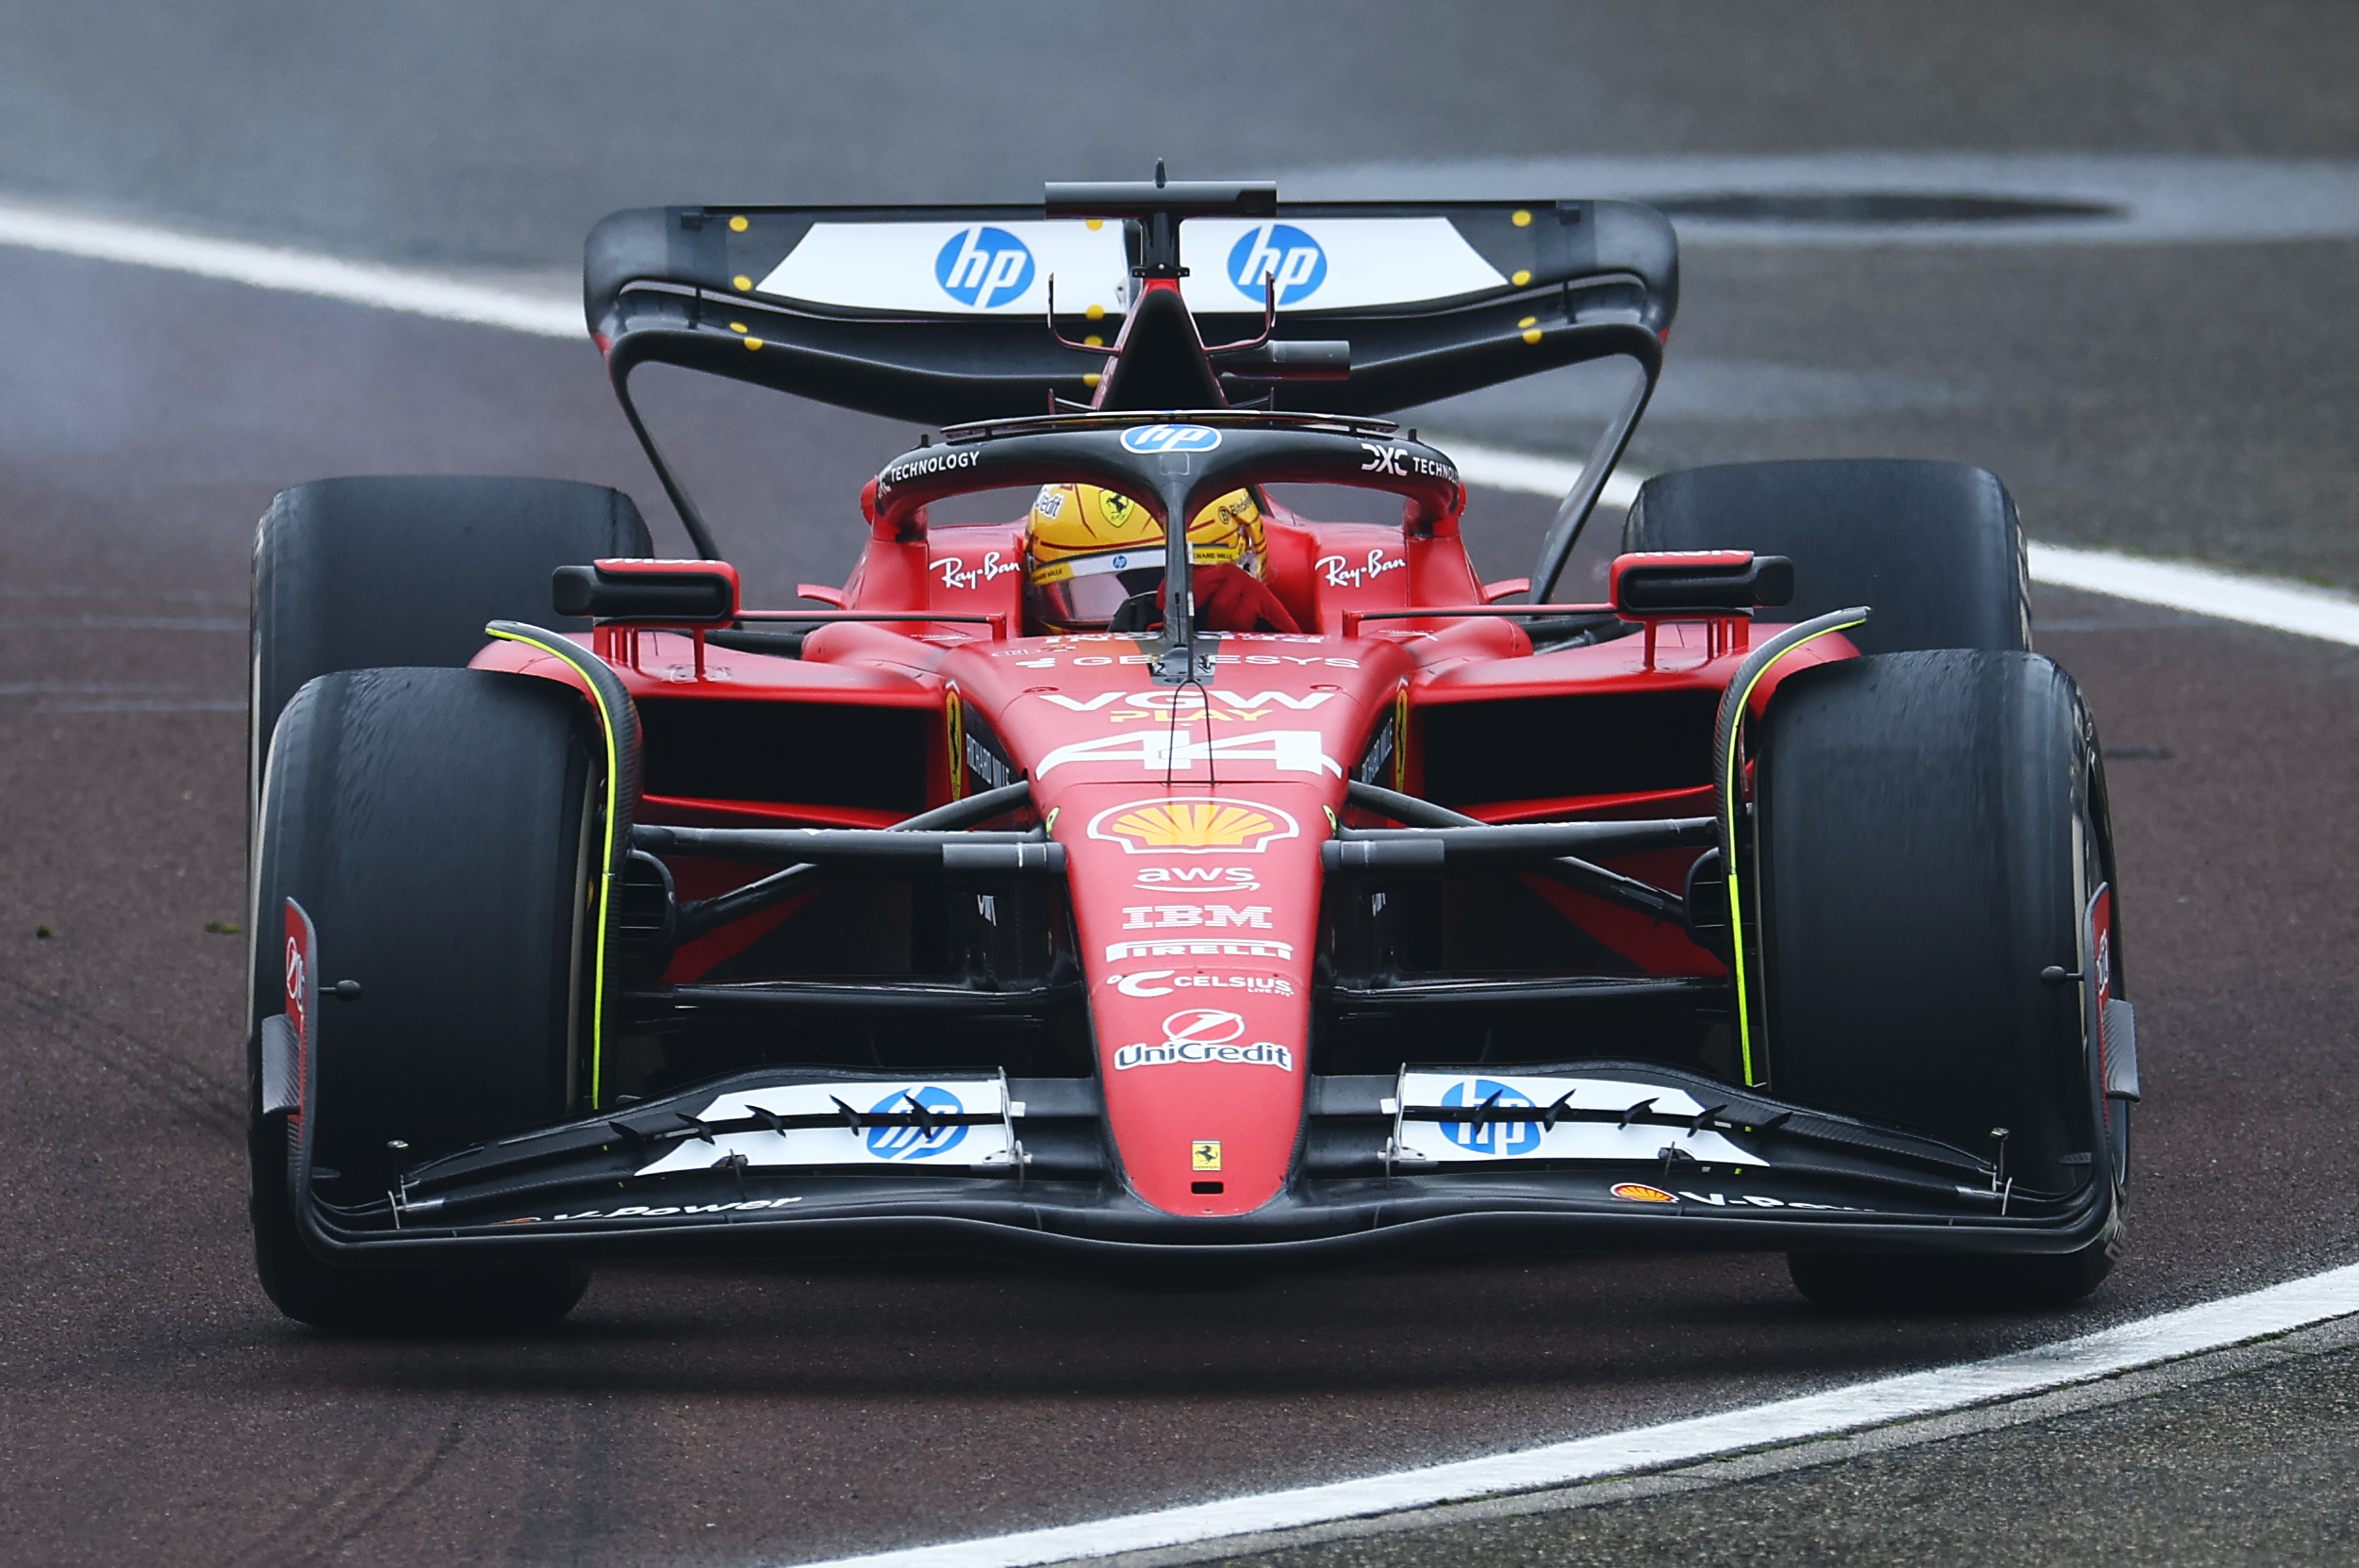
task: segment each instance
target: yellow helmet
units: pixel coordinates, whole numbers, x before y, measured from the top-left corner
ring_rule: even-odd
[[[1036,617],[1058,629],[1105,626],[1128,598],[1158,588],[1164,565],[1163,531],[1146,508],[1125,495],[1088,485],[1061,484],[1043,487],[1031,511],[1026,529],[1028,581]],[[1263,520],[1250,493],[1241,487],[1202,507],[1188,530],[1190,559],[1196,564],[1230,563],[1262,576],[1264,554]]]

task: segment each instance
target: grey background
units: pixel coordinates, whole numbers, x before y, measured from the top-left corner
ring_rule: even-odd
[[[570,263],[586,225],[615,206],[690,201],[1023,200],[1042,178],[1130,176],[1163,156],[1183,175],[1238,177],[1334,163],[1536,154],[1811,152],[1848,149],[2149,151],[2349,157],[2359,124],[2359,39],[2336,4],[1886,4],[1675,0],[1647,7],[1516,0],[1459,3],[943,3],[814,4],[562,0],[373,4],[19,0],[0,9],[0,185],[366,254],[518,266]]]

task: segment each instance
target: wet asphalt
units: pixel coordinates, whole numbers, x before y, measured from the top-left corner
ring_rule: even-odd
[[[988,1268],[605,1270],[564,1330],[538,1340],[405,1344],[332,1339],[278,1320],[244,1256],[239,985],[242,919],[245,569],[252,520],[278,487],[332,472],[492,470],[597,479],[656,499],[588,349],[163,273],[0,248],[10,337],[0,362],[0,1560],[29,1562],[761,1562],[921,1543],[1477,1454],[2004,1350],[2351,1260],[2354,877],[2348,780],[2359,755],[2359,652],[2060,590],[2038,594],[2039,643],[2083,682],[2111,747],[2128,962],[2145,1066],[2128,1262],[2086,1307],[2047,1316],[1866,1321],[1813,1313],[1772,1257],[1479,1260],[1174,1291]],[[2359,32],[2331,8],[1968,8],[1919,29],[1868,9],[1292,8],[1187,13],[1128,111],[1079,147],[1036,110],[1041,92],[1081,104],[1154,20],[1145,12],[908,8],[888,25],[829,10],[771,41],[757,8],[679,8],[665,25],[593,7],[403,8],[331,23],[296,7],[9,8],[0,65],[0,186],[356,253],[521,269],[560,265],[586,217],[622,202],[757,194],[1012,195],[1037,174],[1118,173],[1159,151],[1258,170],[1417,154],[2058,145],[2352,157],[2359,118],[2336,75]],[[1664,405],[1635,453],[1653,467],[1759,456],[1903,453],[1987,462],[2015,487],[2032,531],[2359,582],[2353,242],[2274,246],[1692,252]],[[2325,1359],[2210,1392],[2186,1443],[2120,1412],[1757,1483],[1721,1516],[1672,1499],[1579,1514],[1582,1537],[1464,1540],[1453,1560],[1638,1561],[1948,1558],[2194,1560],[2329,1558],[2351,1496],[2349,1361]],[[756,599],[848,568],[859,485],[910,433],[883,421],[682,381],[656,398]],[[1478,565],[1500,576],[1529,559],[1547,504],[1485,493],[1467,520]],[[1564,422],[1539,400],[1426,415],[1429,433],[1539,443]],[[2263,1517],[2253,1470],[2270,1456],[2310,1501]],[[2153,1533],[2087,1534],[2126,1496]]]
[[[1442,1523],[1219,1560],[1217,1568],[1411,1568],[1473,1562],[1504,1567],[1596,1568],[1651,1561],[1721,1568],[1887,1562],[1961,1562],[2027,1568],[2062,1562],[2192,1568],[2215,1565],[2342,1564],[2359,1553],[2348,1485],[2359,1419],[2359,1355],[2345,1349],[2014,1424],[2006,1428],[1810,1464],[1806,1454],[1758,1458],[1652,1482],[1661,1495],[1481,1520]],[[1783,1472],[1718,1481],[1704,1471],[1790,1462]]]

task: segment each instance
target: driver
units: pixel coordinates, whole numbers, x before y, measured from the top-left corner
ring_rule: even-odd
[[[1027,595],[1033,619],[1053,631],[1145,631],[1161,622],[1165,554],[1163,530],[1146,507],[1120,494],[1089,485],[1057,484],[1042,487],[1030,513],[1026,532]],[[1239,488],[1204,506],[1187,530],[1198,624],[1207,631],[1248,633],[1263,629],[1295,634],[1299,626],[1261,579],[1266,560],[1263,519],[1250,492]]]

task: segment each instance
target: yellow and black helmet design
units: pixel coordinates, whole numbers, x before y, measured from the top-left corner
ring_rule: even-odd
[[[1043,487],[1031,509],[1026,535],[1028,584],[1035,616],[1045,624],[1063,630],[1104,627],[1127,599],[1158,587],[1164,565],[1164,534],[1148,510],[1125,495],[1088,485],[1061,484]],[[1249,491],[1239,488],[1202,507],[1188,530],[1191,562],[1237,564],[1259,577],[1262,570],[1264,534],[1262,515]]]

